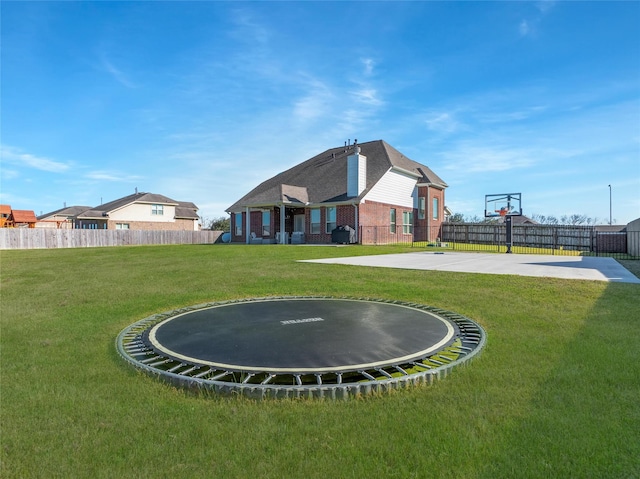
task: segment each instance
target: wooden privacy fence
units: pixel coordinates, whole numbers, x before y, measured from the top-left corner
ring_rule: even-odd
[[[217,241],[223,232],[207,230],[199,231],[172,231],[116,230],[64,229],[32,228],[0,228],[0,249],[28,249],[51,248],[71,248],[139,245],[192,244],[211,244]]]
[[[514,245],[538,248],[561,249],[583,251],[594,251],[598,234],[592,226],[550,225],[513,225],[512,241]],[[444,223],[441,229],[441,241],[475,244],[504,244],[506,240],[506,230],[504,224],[470,224]]]

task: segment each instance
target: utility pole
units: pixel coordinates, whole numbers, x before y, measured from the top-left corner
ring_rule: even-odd
[[[609,204],[610,216],[609,225],[612,225],[612,191],[611,184],[608,185],[609,189],[610,196],[609,200]]]

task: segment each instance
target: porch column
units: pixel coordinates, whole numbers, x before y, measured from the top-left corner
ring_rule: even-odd
[[[285,223],[285,208],[284,204],[280,204],[280,243],[282,244],[286,244]]]
[[[245,210],[246,212],[245,225],[246,235],[245,233],[246,239],[246,244],[250,244],[250,208],[246,206]]]

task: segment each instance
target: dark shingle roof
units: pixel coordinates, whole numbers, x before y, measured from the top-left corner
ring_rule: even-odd
[[[136,202],[139,203],[158,204],[179,206],[179,202],[162,195],[150,193],[144,193],[136,193],[92,208],[79,214],[77,217],[81,219],[88,218],[101,218],[107,214],[128,205]]]
[[[227,209],[231,212],[249,206],[263,206],[274,205],[281,202],[288,203],[330,203],[355,199],[347,197],[347,157],[354,153],[354,145],[329,149],[263,182]],[[396,167],[416,175],[418,182],[434,184],[443,188],[448,185],[428,167],[410,159],[382,140],[378,140],[359,144],[361,154],[367,157],[367,175],[366,188],[356,199],[363,198],[391,167]]]
[[[87,206],[73,206],[69,207],[65,207],[36,217],[40,220],[48,218],[52,216],[63,216],[72,217],[77,215],[92,208],[93,207]]]
[[[194,203],[190,202],[179,202],[178,206],[176,206],[175,211],[175,218],[186,219],[200,219],[197,213],[198,209]]]

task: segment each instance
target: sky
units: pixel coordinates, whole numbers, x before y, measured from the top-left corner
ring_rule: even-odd
[[[42,214],[72,205],[96,206],[139,191],[165,195],[175,200],[195,202],[204,221],[225,216],[227,208],[262,181],[326,150],[357,139],[359,143],[382,139],[416,162],[426,164],[448,184],[445,205],[454,213],[483,217],[486,194],[521,193],[523,214],[551,216],[582,214],[603,223],[626,224],[640,215],[640,2],[401,2],[211,2],[165,1],[1,2],[0,63],[0,203]]]

